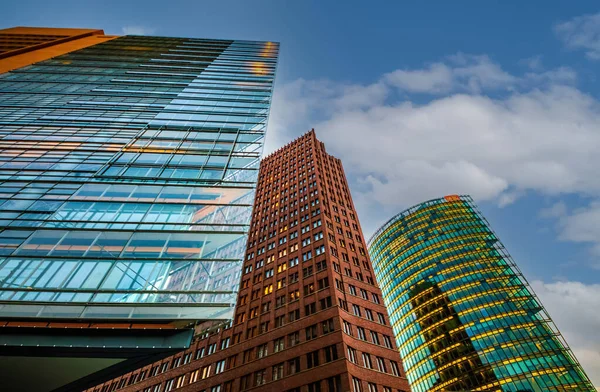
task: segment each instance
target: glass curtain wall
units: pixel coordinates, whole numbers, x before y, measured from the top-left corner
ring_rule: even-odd
[[[369,242],[369,250],[377,278],[382,290],[411,388],[414,392],[467,390],[472,391],[596,391],[542,305],[523,276],[469,196],[448,196],[417,205],[399,214],[379,229]]]
[[[0,75],[0,315],[4,317],[184,319],[231,319],[238,286],[272,93],[278,50],[277,43],[136,36],[125,36]]]

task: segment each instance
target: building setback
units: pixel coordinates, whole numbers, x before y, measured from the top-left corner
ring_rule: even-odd
[[[142,36],[105,36],[102,30],[17,27],[0,31],[0,354],[5,362],[0,368],[0,378],[11,391],[82,390],[188,347],[198,322],[232,319],[238,291],[275,76],[279,45],[273,42]],[[27,377],[30,368],[55,369]]]
[[[475,391],[536,392],[595,391],[590,381],[524,277],[470,197],[453,195],[419,204],[397,215],[379,229],[369,242],[369,253],[388,308],[396,338],[411,387],[414,392],[470,390]]]
[[[262,160],[244,267],[234,318],[231,323],[207,329],[199,333],[189,349],[88,390],[95,392],[121,391],[128,392],[210,391],[215,392],[248,391],[341,392],[400,392],[409,390],[380,291],[374,277],[363,236],[340,160],[326,153],[324,144],[311,131]]]

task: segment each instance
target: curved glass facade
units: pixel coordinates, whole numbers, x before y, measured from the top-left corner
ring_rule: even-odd
[[[0,75],[0,296],[0,316],[84,319],[165,319],[196,320],[232,318],[238,288],[270,104],[278,54],[278,43],[223,40],[133,36],[126,35]]]
[[[596,391],[533,291],[469,196],[449,196],[420,204],[400,213],[379,229],[368,243],[375,273],[382,290],[411,388],[414,392],[437,391]]]

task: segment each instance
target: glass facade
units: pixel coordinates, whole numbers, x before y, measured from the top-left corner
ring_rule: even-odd
[[[278,52],[278,43],[156,37],[124,36],[0,75],[0,305],[0,316],[87,319],[231,319],[238,288],[272,92]]]
[[[593,386],[522,274],[469,196],[448,196],[414,206],[391,219],[369,240],[369,250],[376,275],[386,302],[409,382],[414,392],[467,390],[472,391],[595,391]]]

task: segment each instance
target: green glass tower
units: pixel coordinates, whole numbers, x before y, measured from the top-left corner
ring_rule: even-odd
[[[469,196],[449,196],[417,205],[397,215],[378,230],[368,243],[375,273],[382,290],[408,379],[413,392],[438,391],[504,391],[508,392],[543,391],[596,391],[590,381],[522,274]]]

